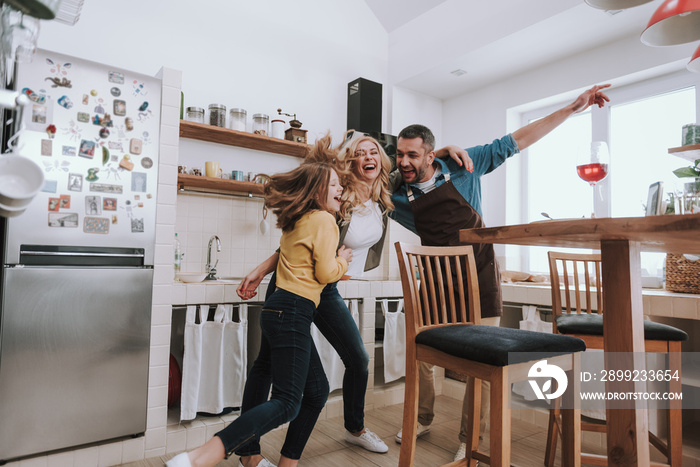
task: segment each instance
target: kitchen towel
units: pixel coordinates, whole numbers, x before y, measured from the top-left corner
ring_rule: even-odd
[[[245,382],[247,355],[247,305],[240,305],[238,323],[232,320],[232,304],[216,306],[213,321],[207,321],[209,305],[187,306],[184,337],[183,374],[180,420],[190,420],[196,417],[197,412],[219,413],[228,407],[240,407]]]
[[[314,324],[311,325],[311,335],[319,355],[329,383],[330,391],[337,389],[342,388],[345,367],[337,352],[331,345]],[[349,310],[356,326],[359,328],[359,313],[357,300],[345,300],[345,303]]]
[[[398,379],[405,376],[405,355],[406,349],[405,342],[406,338],[405,323],[404,303],[403,299],[399,299],[397,303],[396,311],[389,312],[389,299],[382,299],[381,304],[382,312],[384,316],[384,340],[383,345],[384,367],[384,382],[387,383]]]

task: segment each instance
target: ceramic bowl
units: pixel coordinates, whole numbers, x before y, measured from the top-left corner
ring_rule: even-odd
[[[195,283],[202,282],[206,278],[207,274],[198,272],[194,273],[190,272],[181,272],[177,274],[177,278],[184,283]]]
[[[8,155],[0,156],[0,203],[7,209],[26,207],[43,186],[44,182],[44,175],[40,166],[30,159],[19,155],[10,154]]]
[[[13,217],[22,214],[25,210],[27,206],[18,206],[20,207],[12,206],[7,206],[1,203],[0,204],[0,217]]]

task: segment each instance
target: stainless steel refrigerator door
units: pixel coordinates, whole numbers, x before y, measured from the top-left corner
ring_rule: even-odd
[[[153,269],[136,269],[19,267],[5,268],[0,327],[0,461],[8,459],[145,432],[146,425]]]

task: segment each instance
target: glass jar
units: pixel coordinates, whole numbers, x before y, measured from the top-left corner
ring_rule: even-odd
[[[245,109],[237,108],[232,108],[230,111],[229,125],[230,129],[241,131],[246,131],[247,117],[247,113]]]
[[[205,112],[203,108],[197,107],[187,107],[186,112],[186,120],[191,122],[204,123],[204,118]]]
[[[226,128],[226,106],[222,104],[210,104],[208,108],[210,113],[210,125]]]
[[[269,116],[265,114],[253,114],[253,133],[256,134],[266,136],[269,132]]]

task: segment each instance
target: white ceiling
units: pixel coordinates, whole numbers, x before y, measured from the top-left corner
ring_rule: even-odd
[[[580,0],[364,0],[389,34],[389,71],[392,83],[412,90],[443,99],[454,97],[543,65],[631,36],[639,37],[661,0],[612,14],[591,7]],[[466,74],[457,77],[449,72],[459,69],[466,70]]]

